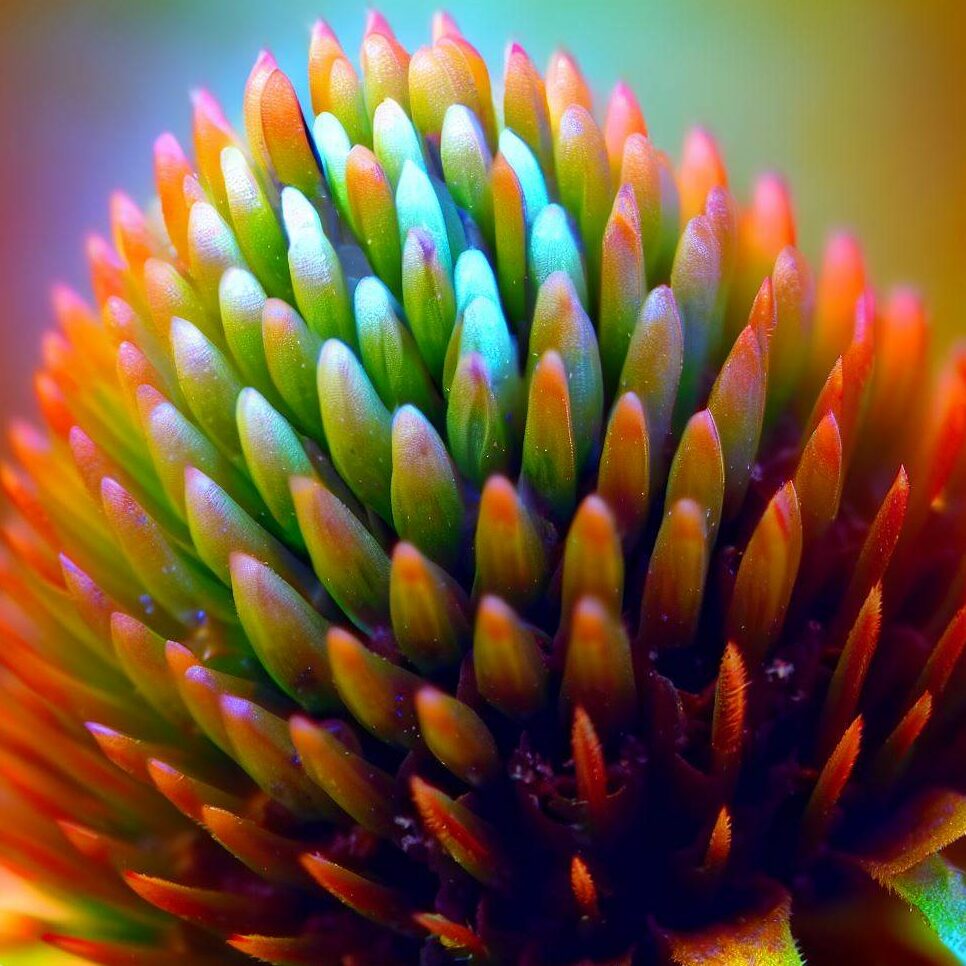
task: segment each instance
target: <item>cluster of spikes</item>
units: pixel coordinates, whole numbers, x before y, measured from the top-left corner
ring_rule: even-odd
[[[246,84],[242,139],[207,92],[194,95],[193,162],[170,134],[155,142],[158,206],[145,213],[121,193],[111,200],[112,239],[87,242],[96,306],[60,289],[35,386],[47,432],[15,424],[1,483],[9,502],[0,567],[0,863],[72,903],[81,916],[73,930],[43,925],[45,941],[97,964],[446,964],[606,965],[915,962],[920,923],[962,956],[966,903],[956,843],[966,832],[966,356],[955,354],[936,381],[927,372],[927,314],[910,290],[875,299],[855,240],[833,237],[813,286],[782,180],[764,176],[746,206],[734,201],[715,141],[700,129],[688,135],[679,167],[653,145],[633,92],[619,84],[599,125],[576,61],[557,52],[543,78],[520,45],[508,48],[499,113],[485,63],[446,15],[435,18],[432,43],[409,55],[380,15],[369,16],[358,73],[327,26],[315,25],[310,52],[311,121],[270,54],[261,53]]]

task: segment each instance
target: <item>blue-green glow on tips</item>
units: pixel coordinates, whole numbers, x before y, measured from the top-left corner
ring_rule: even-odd
[[[406,162],[408,161],[425,171],[425,165],[420,139],[408,116],[395,100],[387,99],[380,104],[375,112],[373,122],[373,149],[394,189],[398,186]]]
[[[423,362],[412,334],[400,319],[395,301],[386,286],[376,278],[369,276],[360,281],[355,290],[354,304],[361,361],[386,407],[392,409],[410,402],[435,419],[442,416],[442,401]]]
[[[504,128],[499,137],[499,150],[517,177],[523,193],[526,221],[530,226],[549,201],[546,183],[539,163],[526,143],[510,130]]]
[[[331,113],[323,112],[316,119],[313,126],[313,139],[322,162],[325,178],[341,215],[345,218],[350,226],[354,223],[349,203],[346,176],[346,163],[352,144],[340,121]]]
[[[456,300],[456,309],[459,314],[464,313],[470,302],[478,296],[489,298],[495,305],[500,306],[500,297],[496,279],[490,261],[480,249],[470,248],[459,254],[454,271],[454,284]]]
[[[423,228],[432,239],[442,268],[448,274],[452,274],[453,264],[446,224],[440,203],[430,179],[423,169],[407,159],[403,164],[396,191],[396,202],[400,236],[404,244],[409,231],[414,228]]]
[[[568,275],[584,309],[588,307],[587,283],[580,250],[564,209],[558,204],[549,204],[541,210],[532,225],[529,247],[529,266],[531,281],[538,288],[554,271],[561,271]]]

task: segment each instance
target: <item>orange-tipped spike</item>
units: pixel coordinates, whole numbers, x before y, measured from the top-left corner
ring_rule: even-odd
[[[746,720],[748,678],[740,651],[734,643],[729,642],[723,654],[716,686],[711,736],[712,764],[713,769],[727,787],[731,785],[740,766]]]
[[[806,545],[820,538],[838,514],[843,482],[843,463],[842,442],[834,412],[828,411],[806,443],[794,477],[795,488],[799,496],[802,520],[803,538]]]
[[[846,644],[839,657],[826,699],[820,730],[818,753],[822,759],[828,756],[854,715],[870,664],[878,642],[882,616],[882,584],[876,584],[869,593],[849,634]]]
[[[622,81],[615,85],[608,102],[604,130],[608,154],[610,158],[612,174],[615,179],[619,177],[626,141],[632,134],[647,136],[648,130],[640,105],[632,89]]]
[[[619,622],[595,597],[584,597],[577,603],[572,614],[561,695],[564,707],[582,706],[603,736],[612,737],[633,721],[636,711],[636,691],[629,644],[623,628]]]
[[[585,804],[589,822],[593,828],[599,831],[603,829],[607,813],[607,772],[603,749],[591,719],[579,704],[574,711],[571,740],[578,800]]]
[[[728,182],[727,173],[716,142],[711,134],[703,128],[694,128],[686,135],[678,177],[681,199],[681,223],[685,224],[692,218],[703,212],[708,194],[715,187],[727,187]]]
[[[933,700],[930,691],[924,691],[915,703],[909,709],[882,746],[873,763],[872,768],[873,779],[879,788],[884,789],[890,785],[900,776],[913,752],[915,743],[931,719],[933,708]]]
[[[475,879],[492,886],[499,885],[503,872],[493,830],[467,808],[417,777],[413,777],[411,784],[412,796],[424,825],[447,853]]]
[[[860,715],[852,723],[842,736],[822,768],[803,815],[800,843],[800,850],[803,855],[811,855],[825,837],[833,818],[833,812],[850,778],[859,754],[863,730],[863,720]]]
[[[768,505],[748,543],[737,574],[728,619],[728,633],[740,648],[748,662],[757,662],[763,658],[781,630],[798,572],[802,548],[802,527],[798,499],[793,482],[788,482],[777,492]]]
[[[413,932],[412,915],[404,895],[396,890],[372,881],[324,857],[320,853],[302,855],[302,864],[315,881],[334,897],[364,917],[403,933]]]
[[[578,908],[582,917],[592,920],[598,919],[600,915],[597,888],[592,875],[585,861],[578,855],[574,855],[571,862],[570,875],[571,888]]]
[[[726,806],[721,807],[712,830],[705,854],[702,870],[708,880],[715,882],[719,880],[730,858],[732,839],[732,825],[731,816]]]
[[[477,934],[471,929],[434,912],[414,915],[414,920],[436,938],[445,949],[470,956],[485,962],[488,956],[487,948]]]

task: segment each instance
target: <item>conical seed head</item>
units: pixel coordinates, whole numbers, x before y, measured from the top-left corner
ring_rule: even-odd
[[[431,41],[410,55],[378,12],[369,13],[357,68],[326,23],[312,27],[308,69],[311,113],[270,53],[259,54],[244,90],[242,135],[207,92],[193,95],[192,152],[163,134],[153,148],[159,206],[142,209],[120,192],[110,202],[111,238],[86,242],[95,304],[60,286],[34,385],[46,433],[15,423],[0,481],[8,506],[0,525],[0,865],[76,906],[77,914],[30,926],[57,948],[98,963],[337,963],[374,966],[453,963],[587,966],[949,961],[893,926],[914,905],[946,946],[961,948],[966,668],[966,356],[953,352],[934,389],[927,367],[928,312],[908,289],[877,299],[858,241],[835,235],[815,276],[798,248],[790,189],[774,174],[733,196],[719,143],[697,128],[674,161],[650,139],[641,104],[622,82],[597,116],[592,89],[571,53],[555,52],[544,77],[519,43],[507,48],[499,123],[488,66],[448,15],[434,18]]]

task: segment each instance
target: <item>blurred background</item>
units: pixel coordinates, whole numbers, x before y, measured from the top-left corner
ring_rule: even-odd
[[[828,230],[845,225],[861,234],[878,285],[911,280],[921,285],[932,303],[942,344],[965,330],[966,300],[966,6],[959,0],[818,0],[804,4],[762,0],[613,0],[608,4],[554,0],[452,0],[449,9],[500,78],[505,42],[519,38],[540,65],[559,43],[573,50],[603,100],[616,79],[629,80],[640,96],[654,140],[676,157],[687,125],[707,123],[723,145],[735,191],[744,196],[755,173],[772,168],[787,174],[796,198],[802,246],[815,263]],[[268,45],[304,94],[309,26],[318,15],[330,20],[348,51],[357,51],[366,7],[346,0],[207,0],[40,0],[18,3],[0,5],[0,287],[4,294],[0,324],[0,417],[33,408],[29,377],[38,355],[38,335],[51,322],[48,289],[54,279],[87,286],[82,245],[85,232],[106,230],[106,198],[118,186],[142,201],[150,196],[152,140],[166,128],[190,144],[188,91],[207,85],[237,119],[245,77],[260,47]],[[385,0],[381,7],[408,48],[425,42],[436,0]]]

